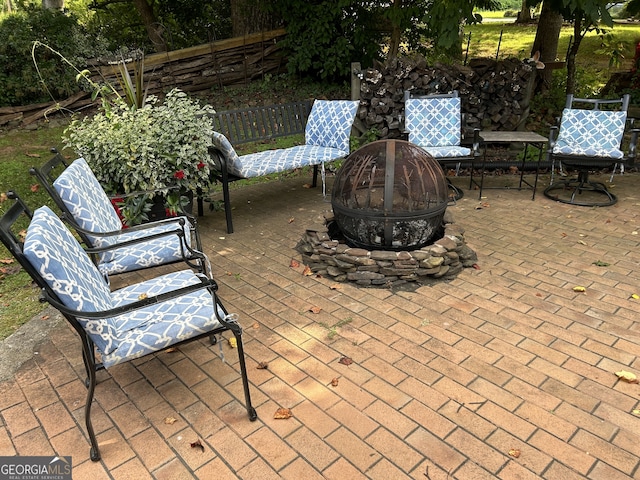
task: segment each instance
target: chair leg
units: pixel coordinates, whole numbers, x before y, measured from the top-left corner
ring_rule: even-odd
[[[90,457],[92,461],[96,462],[100,460],[101,456],[91,420],[91,411],[93,399],[95,391],[96,381],[96,370],[94,346],[90,339],[82,334],[83,356],[83,360],[87,375],[86,387],[87,385],[87,394],[85,406],[85,423],[91,446],[90,449]]]
[[[231,329],[236,341],[238,352],[240,367],[245,399],[245,403],[250,421],[255,421],[257,418],[257,413],[251,402],[248,378],[242,338],[242,332],[239,326],[236,323],[237,329]]]

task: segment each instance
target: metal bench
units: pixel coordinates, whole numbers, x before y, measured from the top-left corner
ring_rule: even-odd
[[[313,177],[312,186],[316,186],[319,166],[325,167],[323,163],[347,156],[349,152],[349,138],[360,101],[336,100],[316,100],[313,104],[309,101],[236,110],[212,114],[215,130],[210,151],[212,166],[212,179],[222,182],[227,229],[228,233],[233,233],[229,188],[229,182],[266,175],[313,165]],[[267,140],[291,135],[305,134],[305,143],[294,147],[263,151],[240,156],[235,152],[234,145]],[[203,215],[203,205],[202,192],[198,192],[197,206],[199,215]]]

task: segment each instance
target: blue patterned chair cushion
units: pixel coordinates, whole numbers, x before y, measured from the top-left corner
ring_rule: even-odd
[[[27,231],[23,250],[26,257],[33,266],[56,294],[61,302],[69,308],[81,311],[93,312],[106,310],[112,307],[111,294],[105,280],[84,250],[65,225],[48,207],[44,206],[36,210]],[[78,319],[94,342],[102,352],[111,352],[115,347],[116,331],[110,320]]]
[[[608,111],[573,109],[563,109],[558,137],[553,150],[553,154],[568,155],[574,155],[620,159],[624,157],[624,153],[620,148],[626,124],[627,112],[623,111]]]
[[[47,283],[66,307],[77,311],[98,312],[126,305],[139,300],[143,294],[149,297],[172,291],[186,286],[200,283],[198,275],[190,270],[174,272],[111,292],[97,269],[81,246],[58,217],[46,206],[35,211],[25,239],[24,252],[26,257]],[[214,308],[214,300],[207,288],[108,319],[78,319],[81,324],[102,355],[102,363],[107,367],[163,349],[173,344],[212,330],[219,325]],[[225,317],[221,307],[217,306],[219,316]]]
[[[450,98],[424,98],[406,99],[405,104],[405,127],[409,134],[408,140],[430,152],[429,147],[459,146],[461,134],[461,105],[459,96]]]
[[[457,157],[468,157],[471,153],[471,149],[469,148],[459,146],[455,146],[451,146],[429,147],[421,147],[426,151],[433,157],[437,160],[438,159],[448,158],[454,159]]]
[[[314,104],[305,128],[305,145],[282,149],[271,150],[239,156],[229,141],[222,133],[214,132],[212,141],[225,157],[229,173],[242,178],[250,178],[280,172],[311,165],[319,165],[348,155],[350,147],[349,142],[350,133],[360,101],[328,100],[316,100]]]
[[[84,229],[99,233],[106,233],[122,230],[122,224],[109,199],[88,164],[83,158],[79,158],[66,168],[54,182],[53,185],[77,224]],[[102,273],[106,275],[120,273],[159,265],[183,259],[184,247],[177,234],[164,237],[112,250],[101,255],[98,264]],[[175,222],[169,222],[140,230],[126,231],[120,234],[104,237],[88,235],[92,247],[105,247],[131,240],[142,238],[159,233],[174,230],[179,227],[178,217]],[[192,242],[189,221],[183,216],[186,243],[190,247]]]

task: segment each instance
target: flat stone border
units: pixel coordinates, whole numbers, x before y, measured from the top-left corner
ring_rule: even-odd
[[[466,245],[463,227],[454,223],[452,216],[447,210],[443,220],[444,235],[429,245],[417,250],[403,251],[369,250],[351,247],[342,239],[333,239],[330,234],[334,230],[333,215],[326,215],[322,224],[307,228],[296,248],[302,256],[302,261],[314,273],[338,282],[352,282],[360,286],[392,288],[408,283],[440,279],[448,280],[454,277],[464,268],[473,267],[477,261],[477,254]]]

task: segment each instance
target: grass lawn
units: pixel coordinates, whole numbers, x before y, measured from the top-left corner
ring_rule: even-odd
[[[44,190],[39,188],[35,179],[28,172],[29,167],[41,165],[51,156],[50,147],[60,146],[63,127],[48,128],[44,127],[33,131],[19,130],[0,135],[0,192],[4,193],[10,190],[16,191],[27,203],[30,207],[36,208],[44,204],[53,207],[53,203]],[[17,263],[3,246],[0,249],[0,340],[6,338],[24,323],[43,310],[43,305],[38,300],[38,292],[25,272],[21,271]],[[13,201],[2,198],[0,202],[0,216]],[[26,228],[29,222],[25,219],[20,223],[19,228]]]

